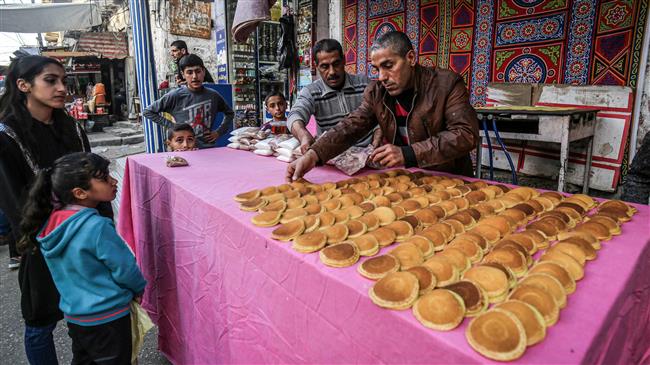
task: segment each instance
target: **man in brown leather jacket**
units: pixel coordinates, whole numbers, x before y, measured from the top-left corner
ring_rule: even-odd
[[[380,76],[366,87],[362,103],[358,109],[351,113],[334,128],[315,142],[304,155],[289,165],[286,176],[288,181],[299,179],[317,164],[325,162],[341,153],[378,124],[383,132],[386,144],[376,149],[370,158],[385,167],[419,167],[469,176],[473,174],[469,152],[476,147],[479,139],[476,112],[469,103],[468,92],[461,76],[449,70],[423,67],[416,63],[416,56],[409,39],[403,32],[389,32],[376,39],[371,49],[371,63]]]

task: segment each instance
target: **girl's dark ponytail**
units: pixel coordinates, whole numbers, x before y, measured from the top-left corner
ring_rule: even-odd
[[[53,209],[52,200],[53,193],[52,190],[52,168],[47,168],[39,171],[29,192],[28,198],[23,211],[23,217],[21,223],[21,230],[23,234],[17,245],[17,249],[22,253],[35,246],[36,238],[37,233],[46,221]]]

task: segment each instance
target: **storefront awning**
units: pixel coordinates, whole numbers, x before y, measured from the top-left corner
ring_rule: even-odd
[[[100,9],[98,4],[89,2],[87,3],[66,3],[44,4],[13,4],[0,6],[0,32],[32,33],[74,30],[85,30],[102,23]]]
[[[87,32],[81,34],[76,46],[76,51],[90,53],[100,58],[121,59],[128,57],[128,50],[126,33],[112,32]]]

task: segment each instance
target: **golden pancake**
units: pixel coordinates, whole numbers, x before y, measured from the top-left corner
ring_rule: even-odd
[[[521,277],[527,273],[527,261],[525,256],[519,251],[511,247],[501,247],[503,248],[494,249],[484,257],[483,262],[487,263],[496,262],[508,267],[514,273],[516,277]]]
[[[540,257],[540,261],[550,261],[555,262],[563,266],[569,273],[574,281],[580,281],[584,276],[584,270],[582,266],[572,257],[564,253],[557,251],[547,251]]]
[[[380,255],[382,256],[373,257],[366,260],[363,263],[357,267],[358,272],[363,276],[369,279],[373,280],[377,280],[382,278],[388,274],[396,272],[400,269],[399,262],[396,258],[390,255]]]
[[[481,263],[481,266],[486,266],[495,268],[503,272],[506,276],[508,281],[508,285],[509,289],[514,287],[517,283],[517,279],[513,272],[507,267],[497,262],[493,262],[489,263]]]
[[[547,221],[536,221],[527,225],[525,229],[533,229],[538,231],[542,233],[550,240],[554,240],[559,232],[559,230],[551,223]]]
[[[445,243],[449,242],[450,241],[454,238],[455,234],[454,228],[450,225],[439,222],[425,229],[424,231],[436,231],[442,234],[445,239]],[[435,241],[434,244],[435,246]]]
[[[413,227],[408,223],[404,221],[399,220],[391,223],[385,226],[385,228],[389,229],[395,232],[396,236],[395,241],[398,242],[402,242],[411,237],[414,233]]]
[[[497,213],[501,212],[506,209],[506,208],[505,204],[501,201],[497,199],[492,199],[494,200],[490,200],[482,204],[485,204],[493,208],[494,212]]]
[[[597,255],[597,252],[588,241],[579,237],[575,236],[573,237],[569,237],[565,239],[558,241],[558,243],[565,243],[577,246],[582,251],[584,255],[586,260],[590,261],[596,259]]]
[[[480,189],[487,188],[489,187],[487,183],[485,181],[477,180],[478,181],[474,181],[468,184],[469,187],[473,189]]]
[[[319,214],[325,211],[325,210],[320,204],[316,203],[317,204],[311,204],[307,205],[303,208],[307,213],[308,215],[312,215]]]
[[[526,249],[529,255],[534,255],[537,251],[537,247],[534,240],[530,236],[519,233],[515,233],[509,235],[504,238],[508,240],[513,241]]]
[[[419,202],[415,200],[411,199],[408,199],[403,201],[397,205],[401,207],[405,210],[406,214],[412,214],[421,209],[421,206]]]
[[[587,195],[583,194],[574,194],[572,197],[580,200],[586,204],[588,210],[594,207],[598,204],[593,198]]]
[[[464,252],[456,248],[447,246],[443,251],[441,251],[438,255],[446,258],[454,265],[461,275],[463,273],[471,267],[471,262]]]
[[[350,241],[354,242],[359,249],[360,256],[372,256],[376,254],[379,249],[379,245],[377,240],[374,235],[367,234],[357,237],[351,238]]]
[[[382,207],[380,206],[375,209],[372,213],[368,213],[374,215],[378,218],[380,226],[385,226],[395,221],[396,220],[396,216],[394,211],[390,208],[386,207]]]
[[[287,209],[292,209],[301,208],[305,207],[307,203],[306,202],[304,199],[300,198],[293,198],[287,200]]]
[[[594,249],[599,250],[601,249],[601,244],[599,240],[592,234],[587,232],[571,231],[569,232],[560,232],[557,237],[560,241],[568,238],[577,237],[582,239],[588,242]]]
[[[280,225],[277,229],[273,230],[271,235],[274,239],[282,241],[289,241],[302,234],[305,230],[305,222],[301,219],[297,219],[290,222]]]
[[[553,216],[546,216],[539,219],[540,222],[550,223],[552,225],[559,231],[557,232],[563,231],[568,229],[568,225],[560,218]]]
[[[576,245],[565,242],[558,242],[550,247],[546,252],[550,252],[557,251],[564,253],[570,256],[576,260],[582,266],[584,266],[586,261],[586,255],[582,248]]]
[[[330,200],[332,197],[332,195],[330,191],[322,191],[317,193],[316,192],[315,196],[320,202],[324,202]],[[342,200],[341,203],[343,203]]]
[[[403,242],[406,243],[412,243],[419,248],[422,253],[425,260],[432,256],[434,253],[434,247],[432,243],[426,236],[419,235],[415,235]]]
[[[257,215],[251,218],[251,222],[255,225],[261,227],[270,227],[275,225],[279,223],[282,216],[282,213],[278,211],[271,211],[269,212],[264,212]]]
[[[370,201],[377,207],[389,207],[391,206],[391,202],[390,201],[387,197],[380,195],[375,194],[376,196]]]
[[[392,205],[396,205],[404,200],[402,196],[402,195],[397,192],[395,192],[393,193],[387,194],[386,197],[390,200],[391,204]]]
[[[480,265],[482,266],[474,266],[464,273],[463,278],[472,281],[481,287],[487,295],[490,303],[495,303],[500,302],[505,298],[508,293],[509,287],[508,279],[505,273],[494,267],[486,266]]]
[[[406,242],[400,244],[395,248],[389,252],[393,256],[399,260],[402,270],[406,270],[412,267],[420,265],[424,262],[424,258],[422,252],[415,244]]]
[[[426,192],[423,188],[419,187],[414,187],[416,188],[410,188],[408,192],[410,193],[412,197],[416,197],[425,195],[426,193]]]
[[[582,220],[582,215],[579,213],[574,209],[567,207],[559,207],[559,206],[555,208],[554,207],[553,211],[558,212],[560,212],[570,217],[572,222],[572,226],[576,226],[574,225]]]
[[[471,189],[471,188],[466,185],[459,185],[455,187],[461,192],[463,196],[465,196],[474,190]]]
[[[532,199],[534,201],[540,204],[544,209],[544,211],[548,211],[552,210],[556,206],[553,200],[552,200],[547,197],[540,197],[542,196]]]
[[[554,201],[560,202],[565,198],[564,195],[560,194],[559,192],[553,191],[548,191],[540,194],[540,197],[542,197],[553,200]]]
[[[360,256],[358,247],[353,243],[342,242],[344,243],[339,243],[323,248],[319,253],[320,260],[327,266],[340,268],[341,267],[347,267],[353,265],[358,261]]]
[[[518,300],[512,299],[496,305],[495,308],[507,311],[516,316],[522,324],[526,333],[527,346],[531,346],[540,342],[546,337],[546,325],[542,316],[536,308],[525,302]]]
[[[553,296],[545,290],[535,286],[527,285],[522,285],[520,284],[513,290],[508,299],[514,299],[524,301],[537,309],[544,319],[546,326],[549,327],[557,323],[559,316],[559,308]]]
[[[352,238],[361,236],[367,232],[367,227],[364,223],[359,220],[352,220],[350,221],[349,221],[345,224],[348,228],[348,237]]]
[[[438,219],[437,215],[431,210],[427,208],[423,208],[415,213],[414,215],[420,222],[423,227],[428,227],[436,223],[437,223]]]
[[[342,210],[346,212],[347,212],[351,220],[352,219],[356,219],[360,217],[364,214],[363,210],[358,206],[350,206]]]
[[[498,241],[501,237],[500,231],[496,228],[489,225],[483,225],[479,224],[469,232],[480,236],[490,245],[492,245]]]
[[[414,216],[406,216],[399,219],[400,221],[404,221],[410,224],[412,227],[414,231],[419,230],[421,227],[420,221]]]
[[[454,198],[450,200],[450,201],[454,203],[459,211],[462,210],[468,209],[470,205],[469,200],[463,197],[457,197],[459,198]]]
[[[523,355],[526,349],[527,343],[525,330],[522,324],[516,316],[508,311],[500,309],[493,309],[479,315],[471,321],[466,330],[466,338],[471,347],[476,351],[485,357],[493,360],[504,361],[511,361],[517,359]]]
[[[558,280],[563,286],[567,294],[570,294],[574,292],[576,288],[576,284],[575,282],[567,270],[559,263],[551,261],[538,262],[538,263],[530,269],[529,274],[544,273],[548,274],[552,276]]]
[[[490,196],[490,199],[494,199],[496,197],[504,196],[502,195],[506,192],[500,187],[496,185],[491,185],[484,188],[479,189],[484,192]],[[494,195],[491,195],[487,192],[490,191],[494,193]]]
[[[451,188],[446,190],[450,195],[452,202],[454,199],[461,198],[463,194],[462,193],[459,189],[455,188]],[[468,202],[467,204],[469,204]],[[458,208],[458,205],[457,206]]]
[[[574,228],[574,231],[585,232],[590,233],[598,239],[602,241],[607,241],[611,239],[611,235],[610,231],[607,227],[600,223],[592,221],[587,221],[589,222],[582,223],[578,225]]]
[[[358,206],[363,210],[364,213],[368,213],[373,211],[375,208],[376,207],[375,204],[369,201],[367,201],[362,203]]]
[[[518,187],[511,190],[504,195],[509,196],[514,194],[517,195],[522,198],[521,199],[522,201],[526,201],[539,195],[539,194],[535,189],[528,187]]]
[[[320,203],[324,209],[328,211],[332,211],[337,210],[341,208],[341,201],[338,199],[330,199],[332,200],[325,201]]]
[[[327,237],[327,244],[333,244],[343,242],[347,238],[349,231],[347,225],[342,223],[339,223],[329,227],[323,228],[321,230]]]
[[[483,257],[483,251],[479,245],[473,241],[466,238],[462,238],[460,239],[456,239],[449,244],[445,251],[450,248],[454,248],[460,251],[469,259],[472,264],[480,261]]]
[[[507,196],[503,196],[495,199],[496,200],[501,201],[505,207],[506,208],[511,208],[516,205],[522,202],[523,200],[517,195],[512,194],[514,195]]]
[[[284,184],[277,186],[278,192],[283,193],[287,192],[288,191],[293,190],[293,188],[291,185],[287,184]]]
[[[566,227],[564,229],[568,228],[572,228],[574,227],[576,222],[567,214],[561,211],[555,210],[554,208],[554,210],[546,212],[540,215],[540,219],[542,219],[546,217],[553,217],[559,219],[564,223]]]
[[[487,240],[481,236],[475,233],[469,232],[463,233],[465,234],[460,235],[450,242],[451,243],[456,240],[467,240],[472,242],[477,245],[484,252],[485,252],[489,249]]]
[[[395,214],[396,218],[396,219],[400,219],[406,216],[406,212],[405,209],[399,206],[393,206],[391,208]]]
[[[240,203],[253,200],[258,198],[262,195],[261,194],[260,190],[254,190],[239,194],[234,197],[234,200]]]
[[[459,277],[459,272],[451,263],[446,257],[436,255],[426,260],[422,265],[429,268],[434,274],[437,280],[437,286],[444,286],[448,285],[457,281]]]
[[[505,236],[506,234],[510,233],[513,227],[510,226],[510,222],[505,217],[501,216],[494,216],[488,217],[483,219],[479,221],[478,226],[487,225],[497,229],[499,232],[501,237]]]
[[[383,308],[401,310],[406,309],[412,306],[418,296],[419,290],[419,284],[417,278],[412,274],[408,272],[394,272],[386,275],[374,284],[369,291],[369,295],[372,301],[377,305]]]
[[[601,203],[598,207],[598,211],[609,208],[615,208],[613,209],[625,212],[628,217],[632,217],[636,213],[637,209],[633,206],[626,203],[620,200],[609,200]]]
[[[419,296],[423,295],[435,288],[437,283],[437,280],[434,274],[428,267],[424,266],[415,266],[405,271],[412,273],[418,279],[419,287]]]
[[[471,207],[465,210],[465,212],[466,212],[477,222],[483,217],[480,211],[474,208],[475,207]]]
[[[427,198],[429,202],[429,206],[440,203],[442,200],[439,196],[431,194],[427,194],[425,197]]]
[[[299,252],[305,253],[309,253],[317,251],[324,247],[327,241],[327,236],[323,232],[319,231],[314,231],[309,233],[305,233],[295,238],[293,242],[292,248]]]
[[[509,208],[498,214],[501,216],[510,218],[514,223],[515,221],[515,226],[512,228],[521,226],[527,223],[528,222],[528,218],[526,214],[522,211],[514,208]]]
[[[267,205],[268,203],[269,202],[262,198],[257,198],[249,201],[245,201],[240,204],[240,209],[243,211],[250,211],[248,212],[256,211],[261,208]]]
[[[289,209],[285,210],[280,221],[280,223],[286,223],[291,221],[308,215],[306,211],[302,208],[297,208],[293,209]]]
[[[581,215],[581,216],[585,214],[585,209],[581,206],[578,204],[570,202],[563,201],[562,203],[558,204],[557,208],[568,208],[573,210],[577,213]]]
[[[457,206],[451,201],[447,200],[439,203],[437,206],[441,208],[445,211],[445,216],[447,217],[451,215],[456,213],[458,210]]]
[[[380,247],[384,247],[390,245],[395,242],[396,238],[396,234],[393,230],[383,227],[381,227],[369,233],[376,238],[378,242]]]
[[[444,288],[457,294],[463,301],[466,311],[465,315],[469,317],[475,316],[487,310],[488,304],[488,298],[486,293],[476,284],[470,281],[462,280],[444,287]]]
[[[344,224],[348,222],[350,218],[349,214],[347,211],[341,210],[334,210],[336,211],[331,211],[335,218],[335,224]]]
[[[269,202],[269,203],[281,200],[284,201],[286,201],[286,199],[282,193],[275,193],[277,194],[266,195],[262,197]]]
[[[472,191],[468,193],[464,196],[472,206],[473,206],[481,202],[487,201],[488,199],[488,195],[483,191],[478,190],[476,191]]]
[[[270,187],[264,188],[260,190],[262,196],[267,196],[275,194],[279,192],[277,188],[278,187],[272,186]]]
[[[358,222],[359,221],[365,224],[367,228],[367,231],[373,231],[379,228],[379,222],[378,218],[374,215],[370,214],[367,214],[363,216],[358,218]]]
[[[532,239],[534,242],[537,249],[543,249],[547,247],[548,247],[549,242],[545,235],[542,233],[536,230],[532,229],[528,230],[529,229],[519,232],[519,233]]]
[[[578,205],[579,205],[586,213],[590,208],[589,204],[588,204],[582,200],[577,198],[573,196],[572,196],[563,200],[564,203],[572,203]]]
[[[332,182],[326,182],[322,184],[323,189],[326,190],[331,190],[336,189],[336,184]]]
[[[537,212],[536,211],[530,203],[524,202],[525,203],[520,203],[509,209],[510,210],[517,210],[522,212],[525,216],[529,218],[535,216]]]
[[[434,230],[426,229],[418,233],[418,235],[425,237],[431,242],[433,247],[434,251],[439,251],[443,250],[447,242],[443,234]]]
[[[447,217],[447,219],[445,219],[445,223],[452,219],[457,221],[464,225],[464,229],[470,229],[474,226],[476,225],[476,221],[469,213],[465,211],[462,211]]]
[[[599,208],[598,213],[599,215],[603,215],[611,218],[619,222],[628,222],[630,219],[627,212],[623,210],[616,207],[613,207],[609,206],[611,207]]]
[[[416,197],[411,198],[411,199],[419,203],[421,208],[427,208],[430,204],[428,199],[424,196],[418,196]]]
[[[546,273],[535,273],[528,275],[520,281],[520,285],[528,285],[535,286],[549,293],[555,299],[556,303],[560,309],[566,307],[567,299],[567,294],[562,284],[554,277]]]
[[[308,233],[313,231],[319,228],[320,226],[320,219],[318,216],[314,215],[309,215],[307,216],[299,218],[304,222],[305,229],[303,233]]]
[[[426,209],[432,210],[431,211],[438,217],[436,218],[441,219],[445,217],[446,213],[441,207],[434,205],[433,205]]]
[[[444,224],[451,226],[454,232],[452,239],[454,236],[464,233],[465,231],[464,225],[458,221],[453,219],[448,219],[450,220],[445,220],[441,222],[444,226]]]
[[[413,314],[425,327],[440,331],[448,331],[457,327],[463,320],[465,313],[465,307],[461,297],[455,293],[445,289],[435,289],[417,300],[413,306]]]
[[[615,235],[621,235],[621,229],[617,220],[605,215],[596,214],[596,215],[588,217],[588,222],[595,222],[600,224],[608,228],[610,234]]]
[[[320,204],[320,203],[316,197],[312,195],[301,196],[305,200],[308,205],[315,204]]]
[[[318,216],[320,220],[320,227],[323,228],[331,226],[335,224],[336,220],[336,219],[335,215],[331,212],[323,212],[318,215]]]
[[[507,238],[504,238],[497,243],[492,249],[495,250],[502,248],[510,248],[515,250],[522,254],[526,261],[526,266],[530,266],[532,263],[532,258],[526,248],[515,241]]]
[[[264,206],[260,208],[260,212],[271,212],[271,211],[283,213],[286,210],[287,206],[286,202],[282,200],[278,200],[278,201],[271,202]]]

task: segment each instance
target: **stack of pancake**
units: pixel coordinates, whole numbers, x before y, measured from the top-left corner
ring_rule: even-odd
[[[621,232],[621,224],[630,220],[636,209],[622,202],[614,200],[598,203],[589,196],[578,194],[568,197],[556,192],[541,192],[527,187],[509,188],[503,185],[490,185],[482,180],[469,182],[459,179],[402,170],[393,170],[346,180],[317,184],[301,181],[243,193],[235,197],[242,210],[259,212],[251,219],[254,224],[263,227],[277,226],[270,235],[278,241],[292,241],[292,248],[303,253],[318,252],[322,263],[332,267],[353,266],[362,256],[371,256],[356,267],[361,275],[375,282],[368,293],[374,303],[384,308],[401,310],[411,308],[415,317],[426,327],[443,331],[454,329],[467,317],[475,317],[467,328],[467,340],[474,349],[490,359],[511,360],[522,355],[527,347],[544,340],[546,329],[558,321],[561,308],[567,305],[567,296],[576,290],[576,284],[584,275],[584,264],[595,259],[602,242]],[[501,333],[501,337],[488,334]]]

